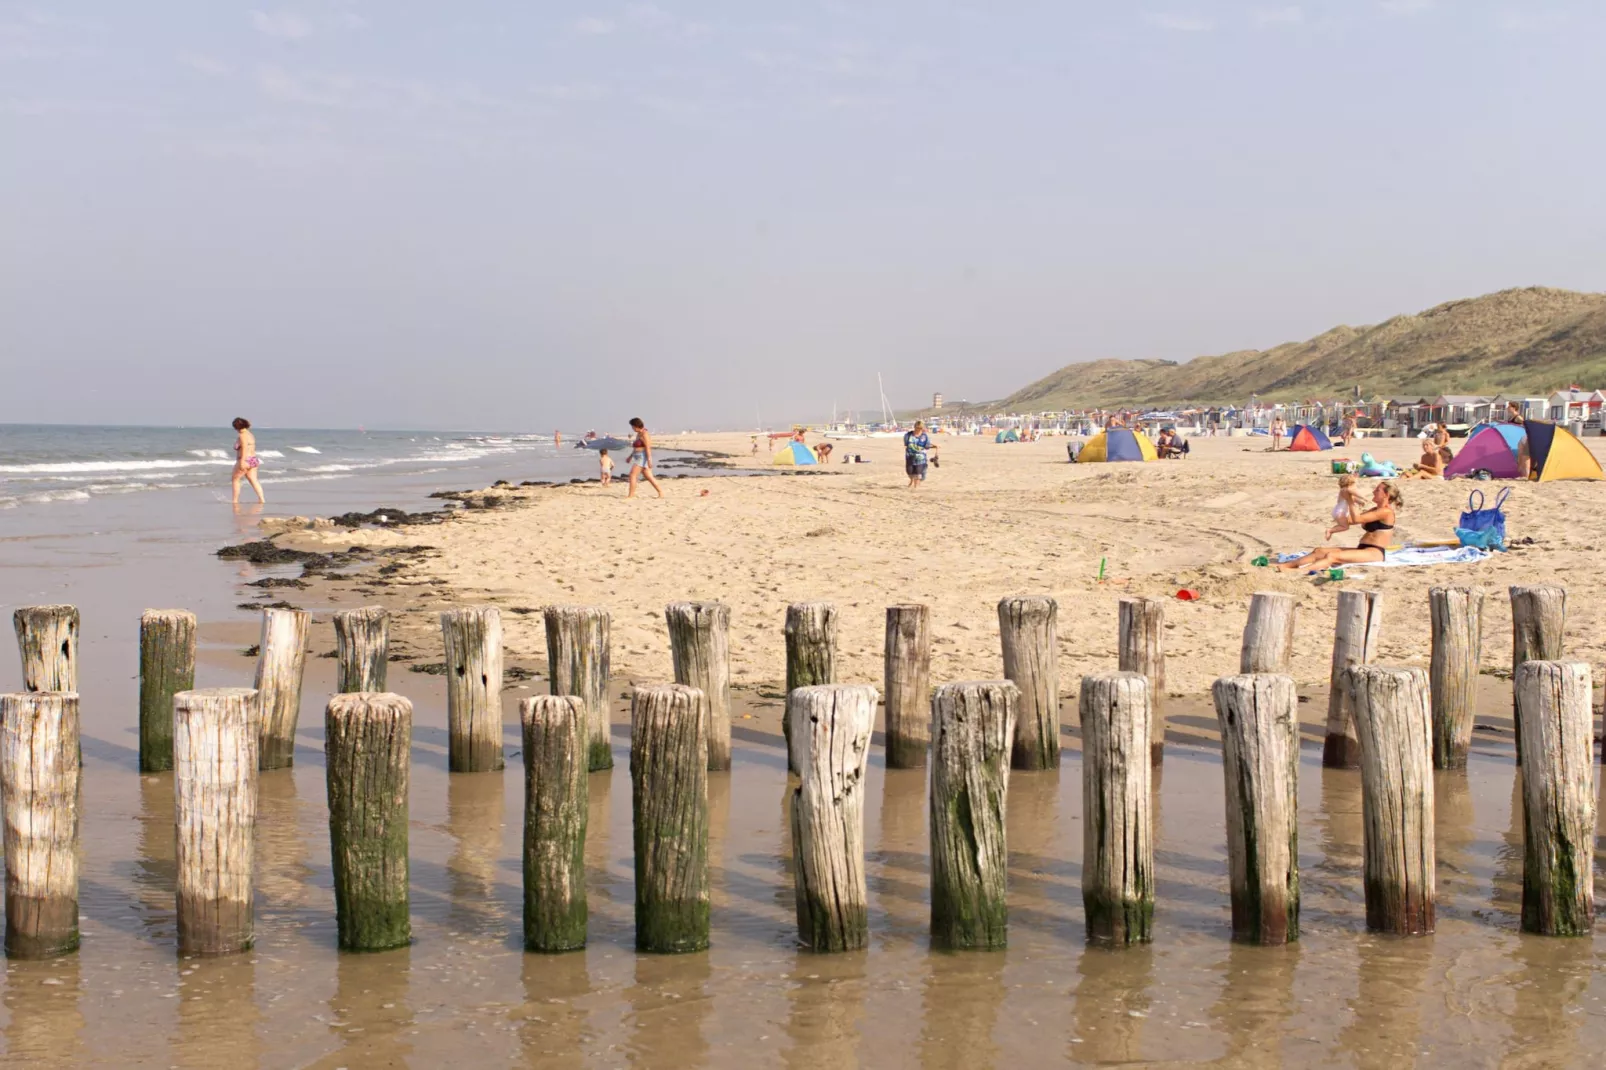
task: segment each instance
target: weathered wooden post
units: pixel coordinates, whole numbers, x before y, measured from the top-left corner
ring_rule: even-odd
[[[605,608],[590,606],[555,605],[546,607],[544,614],[551,694],[555,696],[579,696],[587,710],[588,768],[591,772],[613,768],[609,700],[611,645],[611,616]]]
[[[196,645],[196,619],[194,614],[183,610],[146,610],[140,621],[139,768],[141,772],[169,771],[173,766],[173,695],[194,688]]]
[[[885,745],[888,768],[907,769],[925,768],[931,737],[930,644],[929,606],[921,604],[887,606],[884,654]]]
[[[302,609],[263,609],[259,655],[255,680],[260,706],[259,760],[262,771],[292,767],[306,655],[306,641],[311,615]]]
[[[1117,672],[1083,676],[1079,704],[1083,743],[1083,900],[1089,942],[1124,945],[1150,942],[1154,904],[1154,869],[1149,760],[1149,684],[1142,674]]]
[[[655,953],[677,953],[704,950],[709,946],[709,892],[706,698],[699,690],[681,685],[637,686],[632,697],[631,773],[632,777],[637,950]]]
[[[1344,590],[1339,592],[1331,666],[1327,723],[1322,762],[1327,768],[1358,768],[1360,763],[1359,742],[1342,677],[1347,668],[1374,661],[1380,634],[1382,615],[1382,593],[1376,591]]]
[[[703,690],[709,705],[709,769],[719,771],[731,768],[731,717],[729,639],[730,607],[718,602],[677,602],[668,605],[666,612],[675,682]]]
[[[327,704],[325,722],[326,783],[339,948],[344,950],[371,951],[406,946],[411,938],[409,907],[409,790],[412,705],[407,698],[386,692],[337,693]]]
[[[588,816],[589,728],[584,700],[576,696],[536,696],[520,702],[525,774],[525,803],[523,853],[524,905],[523,909],[524,947],[530,951],[550,953],[582,949],[586,946],[588,917],[585,875],[585,851]]]
[[[388,637],[389,611],[385,607],[373,606],[338,611],[334,615],[334,624],[337,641],[338,690],[342,693],[385,693],[388,673]]]
[[[1297,604],[1291,595],[1274,592],[1257,592],[1252,597],[1242,641],[1240,664],[1240,674],[1286,674],[1289,670],[1296,619]]]
[[[1129,596],[1119,599],[1118,622],[1118,670],[1141,673],[1149,680],[1151,700],[1151,760],[1155,765],[1163,762],[1165,726],[1164,706],[1165,702],[1164,599]]]
[[[188,955],[216,955],[248,949],[253,941],[253,866],[258,767],[256,725],[259,719],[257,690],[226,688],[182,692],[174,696],[175,744],[174,800],[176,835],[178,953]]]
[[[77,662],[79,645],[80,617],[78,609],[71,605],[22,606],[14,611],[14,626],[21,656],[24,691],[77,692]]]
[[[1593,879],[1596,814],[1592,742],[1591,671],[1587,664],[1528,660],[1518,670],[1514,683],[1524,737],[1525,762],[1521,776],[1524,795],[1525,845],[1521,927],[1524,932],[1556,936],[1587,936],[1592,934],[1595,913]]]
[[[812,951],[826,952],[853,950],[868,946],[868,898],[865,868],[863,821],[865,780],[877,698],[873,686],[817,685],[797,689],[789,695],[801,780],[793,795],[791,814],[796,908],[800,941]]]
[[[998,605],[1004,674],[1021,691],[1010,764],[1016,770],[1041,770],[1059,767],[1060,753],[1059,686],[1057,662],[1057,601],[1050,597],[1030,596],[1003,598]]]
[[[501,700],[503,662],[502,630],[499,610],[492,606],[450,609],[440,613],[445,655],[448,717],[448,763],[450,772],[480,772],[501,770],[504,766],[502,741]]]
[[[787,607],[784,629],[786,652],[786,689],[788,693],[800,687],[830,684],[835,683],[835,657],[837,626],[837,610],[833,603],[794,603]],[[788,754],[788,771],[795,774],[800,770],[791,744],[793,732],[789,718],[783,713],[782,728]]]
[[[1296,689],[1292,678],[1283,675],[1261,674],[1220,678],[1213,684],[1213,696],[1222,735],[1230,886],[1234,940],[1267,945],[1283,944],[1298,939],[1299,903],[1297,785],[1299,754],[1299,727]]]
[[[1347,669],[1344,678],[1360,737],[1364,842],[1363,878],[1368,929],[1399,935],[1429,934],[1434,930],[1436,905],[1434,798],[1431,771],[1431,716],[1427,674],[1421,669],[1364,665]]]
[[[932,944],[950,950],[1003,948],[1007,942],[1007,854],[1006,821],[1010,757],[1020,694],[1017,686],[1006,680],[942,684],[932,698],[933,723],[932,764],[929,801],[929,827],[932,875],[930,920]]]
[[[1515,680],[1521,665],[1529,660],[1560,661],[1563,656],[1564,634],[1566,611],[1566,589],[1560,586],[1542,585],[1529,587],[1513,586],[1509,588],[1513,633],[1512,677],[1513,681],[1513,713],[1516,741],[1516,761],[1520,766],[1523,761],[1523,736],[1520,708],[1515,696]]]
[[[5,952],[10,958],[49,958],[76,950],[79,945],[78,906],[78,841],[81,764],[79,756],[79,696],[72,692],[36,692],[0,695],[0,799],[3,803],[3,844],[5,863]]]
[[[1432,634],[1430,673],[1434,766],[1438,769],[1457,769],[1466,767],[1474,722],[1477,681],[1481,661],[1483,588],[1435,587],[1429,591]]]

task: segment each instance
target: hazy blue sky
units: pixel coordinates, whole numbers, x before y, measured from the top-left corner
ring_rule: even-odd
[[[1270,344],[1494,289],[1534,284],[1606,290],[1606,141],[1601,140],[1606,5],[1594,0],[1314,0],[1310,3],[872,0],[619,3],[327,0],[257,7],[214,0],[13,4],[0,0],[0,420],[199,422],[246,414],[261,424],[525,428],[617,426],[634,413],[661,429],[825,417],[833,404],[873,408],[878,369],[895,404],[1001,395],[1066,362],[1107,356],[1172,358]]]

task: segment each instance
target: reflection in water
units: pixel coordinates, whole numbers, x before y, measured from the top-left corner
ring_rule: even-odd
[[[1002,978],[1005,961],[1004,952],[931,953],[924,983],[920,1043],[921,1067],[959,1070],[996,1065],[998,1052],[993,1037],[1005,991]]]
[[[173,1045],[179,1067],[249,1070],[260,1065],[261,1043],[257,1033],[261,1015],[256,1002],[255,957],[252,953],[211,958],[182,959],[178,961],[178,1023]]]
[[[138,916],[146,938],[155,943],[167,943],[176,939],[175,891],[176,887],[176,839],[172,773],[139,776],[140,808],[137,820],[138,830],[132,868]]]
[[[712,1006],[712,997],[706,987],[711,970],[708,952],[685,955],[637,955],[635,960],[634,983],[623,992],[629,1007],[630,1028],[628,1046],[630,1064],[650,1068],[668,1065],[705,1066],[710,1044],[704,1028]]]
[[[1438,915],[1442,921],[1449,913],[1459,913],[1463,902],[1472,901],[1477,895],[1473,874],[1475,853],[1474,815],[1472,795],[1465,770],[1434,771],[1435,839],[1436,843]]]
[[[1491,899],[1498,908],[1510,914],[1514,920],[1520,919],[1525,837],[1525,813],[1523,795],[1524,787],[1521,767],[1513,767],[1509,806],[1505,821],[1501,823],[1499,815],[1490,815],[1490,825],[1505,828],[1496,856],[1494,882]],[[1491,797],[1498,798],[1496,793],[1490,792]]]
[[[852,1067],[860,1064],[858,1049],[867,986],[866,967],[869,958],[864,951],[826,955],[799,952],[789,976],[790,986],[787,991],[788,1014],[785,1030],[790,1042],[783,1055],[783,1065],[796,1070],[819,1070],[823,1067]]]
[[[1520,968],[1507,976],[1514,1007],[1510,1016],[1511,1036],[1506,1058],[1501,1065],[1507,1070],[1592,1065],[1600,1065],[1600,1051],[1582,1052],[1577,1032],[1585,1018],[1583,1000],[1594,969],[1594,952],[1589,939],[1520,935],[1511,957]]]
[[[411,978],[410,947],[375,953],[342,953],[336,958],[336,989],[329,1001],[329,1029],[342,1046],[323,1061],[332,1066],[405,1066],[414,1048],[408,1035],[415,1021],[408,999]]]
[[[1277,1069],[1285,1065],[1282,1048],[1286,1024],[1295,1012],[1293,984],[1300,953],[1298,943],[1266,947],[1231,942],[1227,947],[1223,964],[1223,982],[1209,1014],[1226,1040],[1226,1056],[1221,1062],[1222,1066]]]
[[[3,1004],[10,1017],[5,1034],[7,1055],[21,1065],[48,1067],[78,1065],[83,1056],[85,1022],[81,1004],[80,955],[72,954],[58,958],[38,961],[6,960]]]
[[[1016,941],[1022,928],[1030,926],[1044,933],[1059,929],[1061,924],[1050,915],[1071,905],[1080,908],[1080,888],[1069,878],[1063,856],[1068,850],[1076,860],[1082,858],[1080,837],[1073,845],[1057,843],[1058,819],[1062,790],[1081,792],[1080,778],[1061,778],[1059,767],[1040,771],[1011,773],[1008,788],[1006,822],[1009,873],[1010,939]]]
[[[524,953],[521,977],[525,1000],[524,1006],[514,1013],[520,1022],[519,1035],[525,1066],[556,1070],[578,1069],[587,1066],[587,1054],[595,1047],[596,1037],[581,1001],[591,990],[585,953],[560,954]]]
[[[1321,807],[1316,816],[1322,859],[1314,869],[1302,874],[1302,881],[1317,880],[1325,893],[1341,896],[1345,901],[1356,904],[1359,915],[1364,919],[1363,856],[1363,818],[1359,769],[1320,768]],[[1302,895],[1302,912],[1306,900]]]
[[[1068,1054],[1075,1061],[1093,1063],[1136,1063],[1142,1060],[1141,1029],[1150,1012],[1153,959],[1153,946],[1146,944],[1117,949],[1088,946],[1078,960],[1078,981],[1072,1006],[1074,1031]]]
[[[879,945],[898,939],[924,940],[929,931],[929,837],[927,827],[927,772],[923,769],[906,770],[885,769],[876,822],[871,826],[867,814],[867,832],[877,830],[867,838],[872,845],[867,853],[867,887],[872,899],[872,941]]]
[[[447,863],[449,900],[448,919],[451,926],[470,932],[481,932],[497,915],[496,871],[502,844],[502,824],[504,812],[504,774],[500,771],[480,773],[451,773],[447,781],[447,831],[454,840],[454,846]]]
[[[1394,938],[1362,933],[1357,938],[1358,966],[1357,993],[1349,1002],[1350,1020],[1339,1033],[1338,1048],[1353,1055],[1353,1064],[1361,1070],[1387,1070],[1416,1064],[1421,1046],[1421,1006],[1425,984],[1433,960],[1434,940],[1425,938]]]
[[[273,918],[299,913],[313,906],[315,894],[317,907],[327,909],[329,905],[322,892],[314,893],[309,881],[312,873],[308,838],[302,827],[304,805],[297,792],[293,768],[259,772],[257,822],[255,828],[255,930],[260,941],[265,931],[273,928]],[[326,835],[319,842],[326,843]]]
[[[715,910],[724,902],[725,883],[724,876],[725,843],[729,826],[731,799],[731,774],[727,771],[710,771],[707,780],[707,789],[709,809],[709,824],[708,857],[710,865],[710,896]]]
[[[590,774],[587,781],[588,799],[588,810],[585,853],[588,905],[588,910],[596,911],[595,899],[607,900],[611,898],[612,880],[608,873],[609,858],[611,806],[611,771],[601,771]]]

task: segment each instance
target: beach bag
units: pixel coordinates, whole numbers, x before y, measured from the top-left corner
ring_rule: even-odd
[[[1504,488],[1492,507],[1484,508],[1484,496],[1482,490],[1475,490],[1469,495],[1468,508],[1461,514],[1456,530],[1456,534],[1461,546],[1471,546],[1489,550],[1505,551],[1506,547],[1506,518],[1502,507],[1510,493],[1510,488]]]

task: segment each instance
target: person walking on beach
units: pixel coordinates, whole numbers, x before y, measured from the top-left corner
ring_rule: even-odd
[[[909,477],[908,489],[916,489],[926,477],[930,456],[938,451],[932,446],[923,421],[917,420],[912,430],[904,435],[904,443],[906,455],[906,472]]]
[[[1280,416],[1274,418],[1271,423],[1269,430],[1272,443],[1271,448],[1273,452],[1280,450],[1285,430],[1284,420]]]
[[[614,463],[607,449],[599,450],[600,481],[602,486],[607,486],[611,485],[611,479]]]
[[[635,432],[629,463],[628,488],[627,497],[634,497],[638,478],[645,478],[660,498],[664,497],[662,489],[653,477],[652,470],[652,448],[650,435],[640,417],[630,419],[629,423]]]
[[[234,448],[237,455],[231,478],[233,504],[239,505],[242,479],[248,481],[261,503],[266,504],[258,476],[259,461],[254,436],[250,429],[250,422],[243,418],[236,418],[231,425],[238,435]]]

